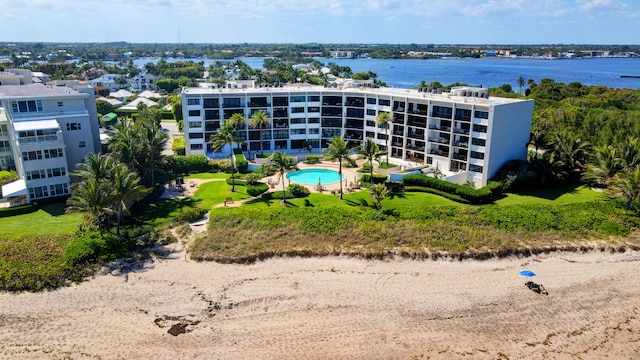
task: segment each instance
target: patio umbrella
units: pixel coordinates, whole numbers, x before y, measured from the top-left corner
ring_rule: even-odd
[[[536,274],[531,271],[527,270],[524,270],[519,273],[521,276],[530,277],[536,276]]]

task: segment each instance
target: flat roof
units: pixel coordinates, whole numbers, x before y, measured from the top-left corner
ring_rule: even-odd
[[[0,98],[10,97],[8,98],[19,97],[29,97],[60,96],[71,95],[86,96],[66,86],[48,86],[41,84],[29,84],[25,85],[0,85]]]
[[[288,95],[291,93],[305,93],[309,92],[329,94],[333,92],[342,94],[367,96],[409,97],[408,98],[460,103],[494,105],[514,103],[534,100],[528,99],[519,99],[496,97],[484,98],[454,95],[448,92],[439,93],[420,92],[416,89],[382,87],[378,88],[360,87],[337,87],[337,88],[306,84],[286,84],[282,87],[265,87],[257,88],[253,87],[239,88],[225,88],[195,87],[183,88],[182,93],[188,95],[226,95],[230,94],[243,95]],[[468,87],[468,89],[477,89],[474,87]],[[487,90],[487,88],[476,88],[478,89]]]
[[[23,179],[19,179],[19,180],[12,182],[2,186],[2,190],[3,198],[15,197],[16,196],[27,195],[27,190],[25,181]]]
[[[30,121],[17,121],[13,122],[13,126],[16,132],[17,131],[37,130],[42,129],[59,129],[59,123],[55,120],[34,120]]]

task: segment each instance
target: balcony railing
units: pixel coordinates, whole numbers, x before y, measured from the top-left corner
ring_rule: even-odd
[[[71,116],[88,115],[88,111],[61,111],[57,112],[50,112],[46,113],[42,112],[34,112],[19,114],[14,114],[10,117],[14,120],[24,119],[37,118],[53,118],[65,116]]]
[[[63,140],[57,135],[40,135],[38,136],[34,136],[20,137],[18,140],[21,145],[24,144],[38,143],[47,142],[58,142]],[[61,131],[57,133],[61,134]]]
[[[454,133],[461,134],[469,135],[470,131],[469,129],[464,129],[456,128],[454,127],[453,129]]]

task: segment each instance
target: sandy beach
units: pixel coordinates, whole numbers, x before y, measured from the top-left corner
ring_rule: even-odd
[[[250,265],[226,265],[188,260],[180,246],[174,244],[166,255],[131,269],[109,271],[105,269],[83,283],[44,293],[0,294],[0,359],[218,359],[450,359],[455,358],[492,359],[589,359],[593,358],[640,359],[640,252],[557,253],[525,258],[479,261],[415,261],[405,260],[373,261],[350,258],[276,258]],[[524,279],[518,274],[525,268],[539,274],[533,279],[547,287],[549,296],[537,294],[524,287]]]

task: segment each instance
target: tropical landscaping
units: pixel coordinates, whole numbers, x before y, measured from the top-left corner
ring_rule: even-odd
[[[228,159],[212,161],[203,156],[161,155],[167,136],[159,130],[159,114],[141,107],[134,119],[124,119],[113,127],[107,153],[90,155],[73,175],[72,195],[62,202],[35,204],[0,210],[0,288],[8,290],[36,290],[54,288],[92,273],[95,267],[118,258],[142,258],[151,254],[156,245],[183,239],[193,259],[246,263],[272,256],[309,256],[346,255],[370,258],[405,257],[418,259],[444,257],[471,258],[528,254],[562,249],[588,251],[622,251],[640,248],[638,232],[640,208],[640,140],[628,134],[640,134],[639,91],[556,83],[547,79],[538,84],[521,80],[525,95],[536,100],[528,160],[508,162],[488,186],[476,190],[470,184],[458,185],[423,175],[404,176],[402,183],[392,182],[376,171],[387,167],[387,155],[369,138],[356,148],[340,137],[333,137],[323,155],[308,155],[305,163],[332,162],[342,174],[343,168],[355,166],[361,174],[360,191],[349,192],[341,186],[333,193],[312,191],[295,183],[272,188],[265,178],[281,178],[298,167],[294,159],[281,152],[259,153],[257,157],[265,161],[258,171],[248,171],[248,161],[235,147],[242,144],[236,132],[246,125],[259,129],[270,124],[266,114],[255,113],[251,120],[238,116],[225,123],[210,141],[216,150],[231,149]],[[162,198],[168,184],[178,181],[201,181],[190,197]],[[194,237],[187,223],[202,219],[208,213],[207,233]],[[389,120],[383,112],[375,122],[386,130]],[[2,179],[12,180],[16,173],[1,172]],[[491,89],[495,95],[505,95],[505,89]],[[235,206],[224,206],[230,200]],[[505,96],[525,96],[510,93]]]

